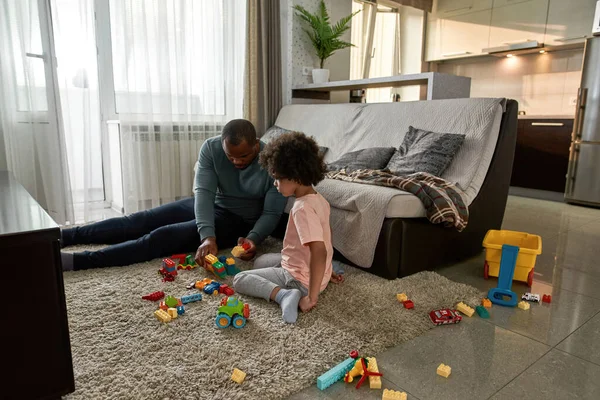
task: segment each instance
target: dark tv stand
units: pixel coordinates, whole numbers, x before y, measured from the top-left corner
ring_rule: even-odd
[[[45,211],[15,179],[10,172],[0,171],[0,278],[3,303],[0,339],[3,345],[2,356],[3,372],[0,376],[0,399],[55,399],[74,391],[75,389],[59,243],[60,231],[58,226]]]

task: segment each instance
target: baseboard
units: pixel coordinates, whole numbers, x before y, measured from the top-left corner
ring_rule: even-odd
[[[564,201],[564,193],[526,188],[519,187],[515,187],[511,186],[509,189],[509,195],[532,198],[563,203]]]

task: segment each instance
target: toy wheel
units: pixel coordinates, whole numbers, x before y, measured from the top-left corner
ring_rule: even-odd
[[[486,260],[484,263],[484,279],[488,279],[489,277],[489,265]]]
[[[250,312],[249,308],[249,304],[245,303],[243,309],[243,315],[245,318],[249,318]]]
[[[235,315],[232,322],[233,327],[238,329],[243,328],[246,324],[246,318],[240,315]]]
[[[534,271],[533,267],[528,274],[527,281],[528,286],[531,287],[533,282],[533,277]]]
[[[227,314],[221,313],[222,314],[218,314],[216,318],[216,323],[217,327],[222,328],[226,328],[230,325],[231,321],[231,319]]]

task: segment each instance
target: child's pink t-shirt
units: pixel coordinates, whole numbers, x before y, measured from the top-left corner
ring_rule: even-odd
[[[296,199],[291,211],[283,243],[282,258],[282,267],[288,271],[291,275],[305,287],[309,289],[310,269],[310,249],[307,243],[320,241],[324,242],[327,252],[326,265],[321,285],[321,291],[326,288],[331,277],[333,249],[331,239],[331,232],[329,220],[330,216],[330,205],[321,194],[317,193],[305,195]]]

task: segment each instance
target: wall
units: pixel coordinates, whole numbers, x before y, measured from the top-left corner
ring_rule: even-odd
[[[529,115],[574,117],[575,109],[574,103],[580,83],[583,54],[583,50],[577,49],[538,54],[521,55],[510,58],[499,58],[480,60],[465,60],[454,63],[443,63],[438,65],[438,71],[458,75],[472,77],[471,97],[508,97],[519,101],[519,110],[524,111]]]
[[[0,171],[2,170],[6,170],[7,168],[7,164],[5,147],[2,129],[0,126]]]
[[[423,39],[424,11],[403,5],[401,8],[400,30],[401,52],[401,74],[407,74],[420,73],[422,66],[422,57]],[[401,97],[401,101],[418,101],[420,94],[420,86],[411,86],[397,89]]]
[[[302,67],[319,68],[319,62],[311,43],[303,29],[304,25],[291,7],[301,5],[310,12],[316,12],[320,0],[281,0],[282,42],[282,64],[284,80],[283,86],[284,94],[283,99],[285,104],[291,103],[291,88],[296,85],[312,83],[312,78],[302,74]],[[345,80],[349,79],[350,73],[350,49],[344,49],[337,52],[325,62],[325,68],[330,69],[330,81]],[[331,22],[333,23],[352,12],[352,0],[325,0]],[[342,36],[342,40],[350,41],[350,29]]]

